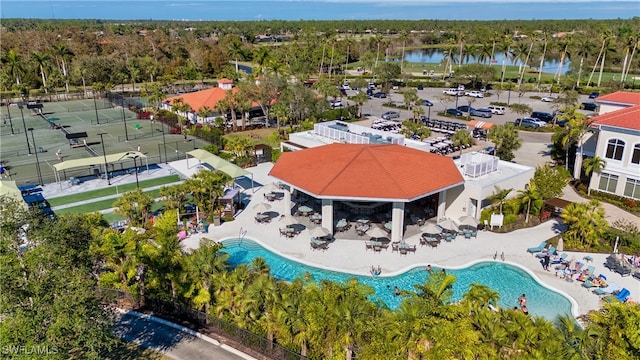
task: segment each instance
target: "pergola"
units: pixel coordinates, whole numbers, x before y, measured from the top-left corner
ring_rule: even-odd
[[[337,143],[293,152],[284,152],[268,174],[296,189],[322,200],[322,227],[333,229],[334,201],[388,202],[392,203],[392,218],[391,241],[402,241],[405,204],[434,194],[438,194],[438,204],[437,217],[444,217],[447,190],[462,185],[464,179],[451,158],[433,154],[399,145],[353,144]]]

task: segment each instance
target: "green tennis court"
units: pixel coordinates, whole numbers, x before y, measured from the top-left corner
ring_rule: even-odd
[[[186,142],[182,134],[168,135],[169,128],[160,123],[136,118],[136,113],[118,106],[113,107],[105,100],[97,100],[95,107],[92,99],[43,103],[42,116],[25,108],[21,110],[18,106],[0,107],[0,116],[3,120],[0,129],[0,162],[8,169],[6,176],[16,181],[20,185],[39,182],[39,176],[45,184],[56,181],[52,165],[59,163],[58,152],[63,161],[107,154],[139,150],[147,155],[149,164],[175,160],[184,157],[185,152],[201,147],[206,143],[189,137]],[[63,179],[92,173],[93,169],[76,169],[62,173]],[[78,134],[83,136],[72,140],[67,139],[67,134]],[[36,169],[39,162],[40,177]],[[132,164],[120,164],[124,167],[132,166]]]

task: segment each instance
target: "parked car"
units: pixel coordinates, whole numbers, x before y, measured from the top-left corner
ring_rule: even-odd
[[[580,107],[582,109],[589,111],[595,111],[597,108],[597,104],[592,102],[583,102]]]
[[[348,84],[344,84],[340,87],[344,90],[351,90],[350,86]]]
[[[543,102],[555,102],[558,98],[557,96],[553,96],[549,95],[549,96],[542,97],[541,100]]]
[[[420,100],[422,101],[422,105],[424,106],[428,106],[429,107],[433,106],[433,103],[431,101],[424,99]]]
[[[594,99],[598,97],[599,96],[599,92],[597,91],[592,92],[589,96],[589,99]]]
[[[443,91],[444,94],[454,96],[462,96],[464,95],[464,91],[463,90],[459,90],[455,88],[451,88]]]
[[[471,110],[475,110],[475,109],[471,107],[466,105],[461,105],[463,106],[458,106],[457,109],[458,110],[465,113],[470,111]]]
[[[547,124],[537,119],[528,117],[524,117],[526,118],[516,119],[515,124],[515,125],[527,128],[537,128],[545,126]]]
[[[504,115],[505,113],[505,107],[501,106],[491,105],[487,108],[490,109],[493,114],[500,115]]]
[[[377,92],[372,94],[372,97],[377,98],[385,98],[387,97],[386,93],[382,92]]]
[[[425,87],[421,84],[418,84],[417,86],[417,90],[423,90],[424,88]]]
[[[532,118],[536,118],[543,121],[547,123],[549,123],[553,122],[554,116],[551,114],[546,112],[534,111],[531,115]]]
[[[380,116],[384,119],[387,120],[398,118],[400,117],[400,113],[396,111],[388,111],[384,113]]]
[[[447,116],[448,115],[452,115],[458,117],[464,116],[463,115],[463,114],[460,110],[452,108],[448,109],[446,111]]]
[[[341,99],[337,99],[335,100],[331,100],[329,101],[330,105],[332,108],[341,107],[343,106],[342,100]]]
[[[483,98],[484,96],[484,94],[482,92],[478,91],[469,91],[465,93],[466,96],[478,98]]]
[[[491,118],[492,116],[492,112],[490,109],[486,108],[478,108],[480,109],[476,109],[471,112],[470,115],[475,116],[477,116],[485,118]]]

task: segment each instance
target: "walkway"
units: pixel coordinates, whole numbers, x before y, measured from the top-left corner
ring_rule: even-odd
[[[614,222],[619,219],[624,219],[636,225],[640,230],[640,217],[634,215],[614,205],[604,202],[600,202],[605,212],[606,219],[610,225]],[[561,198],[565,200],[578,203],[587,202],[589,201],[576,192],[574,188],[570,185],[567,185],[564,189]]]
[[[195,360],[256,360],[250,356],[206,336],[180,326],[158,318],[133,312],[122,311],[117,315],[115,334],[126,341],[132,342],[144,348],[150,348],[174,359]]]

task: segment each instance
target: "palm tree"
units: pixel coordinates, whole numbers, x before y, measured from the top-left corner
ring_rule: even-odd
[[[404,60],[406,42],[408,37],[408,34],[406,30],[402,30],[400,33],[399,37],[402,42],[402,52],[400,60],[401,62],[401,74],[403,73],[405,58]]]
[[[624,84],[629,69],[630,69],[633,56],[637,47],[640,42],[640,38],[638,33],[631,32],[623,37],[624,41],[624,49],[625,55],[622,67],[621,74],[621,84]],[[630,50],[632,48],[630,57]]]
[[[37,64],[39,71],[39,73],[41,76],[45,93],[48,93],[47,80],[45,71],[45,67],[50,59],[49,55],[45,53],[39,53],[33,52],[31,56],[33,61]]]
[[[538,71],[537,88],[539,92],[542,71],[544,64],[547,48],[549,37],[548,33],[545,31],[542,35],[544,43],[543,42],[543,47],[542,54],[540,58],[540,62]]]
[[[524,203],[526,203],[526,209],[525,222],[528,223],[531,207],[531,203],[539,199],[540,197],[539,193],[537,192],[537,188],[534,182],[532,181],[528,184],[527,184],[523,190],[518,190],[520,200]]]
[[[469,285],[469,289],[463,296],[463,300],[471,304],[471,308],[477,313],[479,309],[483,308],[487,309],[490,305],[496,306],[498,302],[500,297],[499,293],[493,290],[487,286],[477,283],[473,283]]]
[[[68,94],[69,88],[68,71],[66,63],[66,59],[74,55],[72,51],[63,44],[61,43],[54,45],[53,49],[55,56],[58,61],[62,71],[63,76],[65,80],[65,89]]]
[[[463,129],[456,131],[451,138],[451,142],[452,141],[454,146],[456,146],[460,148],[460,157],[461,155],[463,146],[475,144],[475,141],[472,135],[467,130]]]
[[[228,56],[235,60],[235,72],[237,77],[239,69],[239,63],[238,65],[239,60],[244,60],[245,56],[244,48],[243,48],[242,44],[239,40],[235,39],[229,43],[226,50]]]
[[[592,200],[588,203],[573,203],[565,207],[561,215],[563,222],[569,227],[563,236],[567,246],[578,248],[587,248],[601,239],[607,227],[604,211],[598,200]]]
[[[8,65],[9,72],[16,82],[16,85],[21,85],[21,74],[23,70],[24,64],[20,55],[13,50],[11,48],[1,59],[2,64]]]
[[[606,161],[598,156],[594,156],[585,160],[582,165],[586,175],[588,176],[595,172],[595,173],[599,174],[606,166]],[[588,189],[588,193],[590,196],[591,184],[591,176],[590,178]]]
[[[198,288],[197,294],[192,300],[196,308],[204,307],[204,312],[208,314],[211,300],[211,287],[216,275],[226,271],[227,262],[229,255],[220,251],[223,246],[207,238],[203,238],[200,242],[200,246],[189,254],[186,258],[186,268],[189,276]]]
[[[500,187],[496,186],[495,187],[495,193],[487,198],[487,199],[492,201],[492,205],[498,204],[500,213],[502,214],[502,208],[504,203],[506,199],[509,194],[513,189],[501,189]]]
[[[253,61],[258,64],[258,73],[265,74],[265,69],[270,60],[270,53],[269,49],[264,46],[259,46],[254,52],[253,57]]]
[[[582,73],[584,61],[592,52],[593,48],[593,44],[592,39],[588,38],[585,36],[579,36],[581,37],[574,38],[572,44],[574,48],[571,52],[580,57],[580,61],[578,73],[577,78],[576,87],[580,87],[580,82],[582,77]]]

